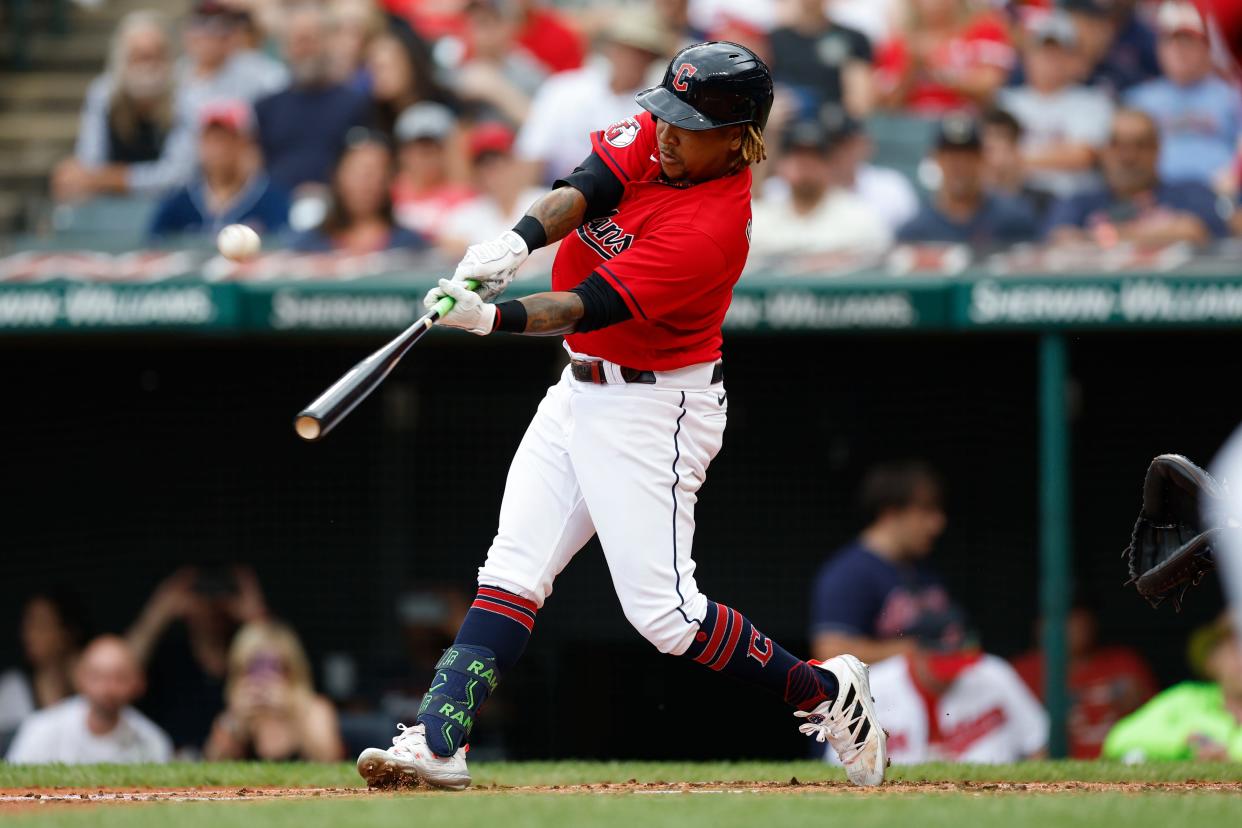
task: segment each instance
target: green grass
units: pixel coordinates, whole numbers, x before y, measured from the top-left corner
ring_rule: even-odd
[[[1242,799],[1230,795],[1123,794],[993,795],[948,794],[876,796],[737,794],[628,795],[627,796],[537,795],[470,797],[443,794],[328,801],[250,804],[204,803],[93,807],[65,806],[31,816],[4,817],[6,822],[25,828],[36,825],[52,828],[155,828],[172,825],[178,828],[327,828],[342,826],[419,826],[518,828],[691,828],[695,826],[764,828],[917,826],[921,828],[962,828],[966,826],[1002,826],[1006,828],[1099,828],[1106,826],[1167,828],[1171,825],[1235,825]]]
[[[350,763],[328,765],[265,763],[175,763],[166,765],[18,766],[0,763],[0,788],[145,786],[152,787],[235,786],[344,787],[362,785]],[[474,763],[471,767],[477,785],[520,786],[634,781],[645,782],[787,781],[793,776],[804,782],[845,779],[842,772],[818,762],[711,762],[707,763],[558,761],[510,763]],[[1242,781],[1242,765],[1223,763],[1157,763],[1133,766],[1112,762],[1058,762],[1048,761],[996,766],[933,764],[891,768],[888,779],[897,781],[1048,782],[1054,781],[1117,782]]]
[[[508,828],[698,828],[814,826],[824,828],[1001,826],[1005,828],[1077,828],[1236,824],[1242,811],[1242,795],[1204,791],[1020,793],[971,789],[928,792],[888,792],[837,787],[825,790],[590,794],[502,793],[478,796],[422,791],[406,795],[370,794],[342,799],[275,801],[41,806],[0,816],[0,822],[20,828],[154,828],[171,825],[180,828],[328,828],[332,826],[424,826]],[[360,785],[350,765],[298,765],[230,763],[153,766],[18,767],[0,764],[0,788],[146,786],[153,787],[230,786],[340,787]],[[668,763],[637,762],[478,763],[472,768],[479,786],[567,785],[606,782],[694,782],[842,780],[840,772],[814,762]],[[1119,782],[1242,781],[1242,765],[1177,763],[1130,767],[1114,763],[1038,762],[1004,766],[929,765],[892,769],[893,781],[978,782]]]

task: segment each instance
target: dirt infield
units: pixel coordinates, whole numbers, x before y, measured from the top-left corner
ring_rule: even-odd
[[[52,807],[84,807],[126,804],[195,802],[245,802],[404,796],[488,796],[508,794],[682,795],[741,794],[831,794],[847,796],[881,796],[898,794],[959,793],[978,795],[1084,793],[1226,793],[1242,795],[1242,782],[1078,782],[1074,781],[1018,783],[968,782],[895,782],[876,788],[859,788],[843,782],[802,782],[794,778],[786,782],[732,782],[698,783],[630,782],[571,785],[479,786],[457,795],[418,787],[401,791],[373,791],[359,787],[254,787],[116,788],[22,788],[0,789],[0,814]]]

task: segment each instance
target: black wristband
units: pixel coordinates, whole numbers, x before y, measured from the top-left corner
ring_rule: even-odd
[[[547,236],[545,228],[539,220],[533,216],[525,215],[514,226],[513,231],[525,241],[530,253],[547,245]]]
[[[494,330],[512,333],[524,333],[527,325],[527,311],[524,305],[518,300],[510,300],[496,305],[496,316]]]

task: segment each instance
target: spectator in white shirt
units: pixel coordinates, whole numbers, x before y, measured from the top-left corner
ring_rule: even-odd
[[[777,175],[788,185],[788,197],[760,200],[754,204],[751,251],[754,256],[840,252],[878,255],[892,243],[892,233],[878,214],[853,192],[837,183],[829,157],[834,137],[821,120],[804,120],[792,124],[785,133],[783,153],[777,164]]]
[[[1078,35],[1070,18],[1060,11],[1033,18],[1022,55],[1028,85],[1001,90],[998,105],[1015,116],[1023,127],[1023,154],[1030,186],[1059,198],[1065,198],[1096,188],[1100,180],[1095,170],[1097,150],[1108,141],[1113,111],[1112,101],[1103,91],[1074,84],[1074,76],[1078,61]]]
[[[542,85],[532,101],[529,115],[518,136],[516,145],[517,155],[532,166],[532,179],[548,184],[572,172],[591,152],[590,133],[634,115],[638,108],[634,100],[635,93],[649,84],[654,63],[666,61],[675,46],[674,39],[659,16],[647,11],[627,11],[616,18],[603,34],[602,60],[592,59],[582,69],[556,74]]]
[[[919,211],[919,198],[912,184],[906,176],[896,170],[871,164],[875,145],[860,122],[854,118],[840,105],[822,107],[819,118],[828,128],[832,138],[829,156],[838,185],[858,196],[868,207],[880,216],[888,228],[894,233]]]
[[[173,752],[170,739],[159,727],[129,705],[145,691],[145,680],[134,654],[123,638],[103,635],[87,646],[75,671],[75,684],[80,694],[32,715],[21,725],[7,755],[7,761],[17,764],[53,763],[79,764],[96,763],[144,763],[169,761]]]
[[[888,753],[893,764],[916,764],[932,761],[1001,764],[1042,756],[1048,740],[1048,719],[1045,711],[1011,666],[1002,658],[983,653],[944,656],[919,652],[912,655],[897,655],[871,666],[870,677],[879,721],[889,733]]]
[[[525,213],[532,203],[547,192],[546,188],[528,186],[525,171],[513,154],[514,133],[507,125],[496,122],[479,125],[471,132],[468,142],[474,182],[479,195],[456,206],[444,220],[440,241],[441,248],[450,259],[461,258],[467,246],[494,238],[512,228]]]
[[[890,232],[894,233],[916,215],[919,209],[919,198],[911,182],[898,171],[869,163],[874,151],[874,145],[861,123],[839,104],[828,104],[819,109],[818,118],[829,132],[828,162],[832,167],[835,184],[859,197],[883,222]],[[763,197],[786,198],[789,184],[777,175],[763,182]]]
[[[23,607],[20,630],[23,665],[0,673],[0,752],[4,749],[21,722],[32,713],[61,701],[73,693],[72,672],[87,635],[87,623],[82,605],[78,598],[65,590],[58,588],[30,596]]]
[[[1046,749],[1049,723],[1045,710],[1007,661],[979,650],[965,624],[964,614],[951,604],[939,612],[925,614],[906,636],[919,642],[911,652],[890,657],[870,666],[870,678],[878,720],[888,733],[888,753],[893,764],[913,764],[934,761],[999,764],[1040,757]]]

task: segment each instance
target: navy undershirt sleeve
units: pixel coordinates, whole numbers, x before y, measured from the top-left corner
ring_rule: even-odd
[[[584,219],[589,220],[610,214],[618,205],[624,192],[624,185],[600,158],[593,152],[570,174],[554,182],[553,189],[570,185],[584,194],[587,202],[587,208]]]
[[[597,272],[593,272],[581,283],[570,291],[580,297],[584,307],[584,314],[575,327],[575,332],[584,333],[596,330],[629,320],[633,316],[624,300],[614,287]]]

